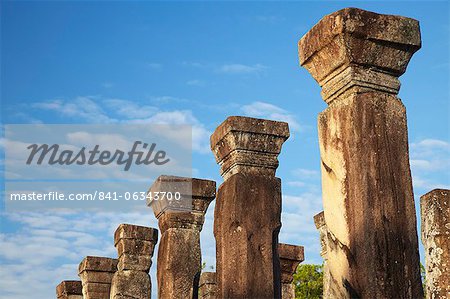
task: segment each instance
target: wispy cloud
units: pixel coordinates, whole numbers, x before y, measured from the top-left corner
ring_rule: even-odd
[[[262,64],[247,65],[243,64],[239,64],[235,63],[237,64],[225,64],[221,66],[216,70],[221,73],[232,74],[258,74],[263,72],[267,70],[269,68],[268,67]]]
[[[265,102],[258,101],[241,107],[241,111],[247,116],[259,118],[265,118],[273,120],[283,121],[289,123],[290,129],[294,131],[298,131],[302,129],[302,126],[298,122],[293,114],[275,105]]]
[[[77,274],[78,264],[85,255],[94,255],[112,257],[117,257],[117,252],[113,243],[113,233],[120,223],[131,223],[153,227],[157,227],[156,219],[149,217],[150,210],[139,213],[120,214],[114,213],[84,213],[80,214],[68,213],[53,214],[49,212],[33,213],[3,214],[8,220],[20,225],[21,229],[12,233],[0,233],[0,242],[2,246],[0,257],[2,261],[0,286],[3,295],[9,298],[19,299],[24,298],[49,298],[54,297],[55,287],[61,281],[67,279],[79,279]],[[27,288],[23,288],[19,282],[27,282],[34,281]],[[151,273],[155,279],[154,273],[155,267],[153,267]]]
[[[80,118],[86,121],[94,123],[107,123],[116,122],[117,120],[112,118],[107,115],[105,111],[99,103],[99,99],[96,97],[85,96],[81,96],[73,99],[69,101],[60,99],[41,102],[34,103],[32,106],[34,108],[45,110],[53,111],[63,116],[67,117],[76,118]]]
[[[410,144],[410,161],[414,185],[415,189],[420,189],[421,192],[425,192],[435,188],[448,188],[450,185],[450,176],[448,172],[450,165],[450,142],[438,139],[424,139]]]
[[[143,123],[177,125],[188,125],[192,126],[192,149],[197,152],[204,153],[210,153],[209,146],[209,137],[211,133],[193,114],[191,110],[174,110],[164,111],[155,106],[121,99],[111,99],[99,97],[79,97],[69,100],[54,100],[35,103],[32,107],[35,109],[45,110],[54,112],[56,116],[61,116],[87,123]],[[158,100],[165,101],[173,101],[179,99],[171,97],[159,97]]]
[[[150,62],[152,63],[147,63],[146,66],[151,69],[155,70],[159,70],[163,68],[163,65],[159,63],[158,63]]]
[[[205,68],[210,67],[210,65],[206,63],[201,62],[189,61],[183,61],[181,64],[186,67],[201,68]]]
[[[197,79],[193,80],[190,80],[185,83],[190,86],[195,86],[202,87],[206,85],[206,82],[202,80],[198,80]]]
[[[106,89],[109,89],[113,87],[114,85],[113,83],[109,82],[105,82],[101,84],[102,87]]]

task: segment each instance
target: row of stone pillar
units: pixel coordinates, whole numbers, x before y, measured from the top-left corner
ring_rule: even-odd
[[[408,62],[421,45],[419,25],[416,20],[397,16],[385,15],[349,8],[327,15],[299,41],[300,64],[305,67],[322,87],[322,96],[328,106],[318,117],[319,144],[321,159],[323,212],[314,218],[320,232],[325,279],[324,298],[422,298],[423,292],[419,266],[418,241],[414,201],[410,171],[405,107],[397,96],[400,86],[398,78],[405,72]],[[162,176],[150,188],[150,192],[179,192],[182,200],[172,201],[152,198],[148,203],[153,208],[161,233],[157,264],[158,290],[160,298],[196,298],[199,284],[202,298],[292,298],[292,275],[303,256],[303,249],[279,244],[278,237],[281,226],[281,180],[275,176],[282,145],[289,136],[288,123],[243,117],[228,117],[211,135],[211,146],[224,181],[218,189],[214,217],[214,234],[216,241],[216,273],[201,274],[200,233],[208,205],[215,197],[215,183],[207,180]],[[142,229],[119,227],[122,231],[115,240],[120,260],[87,258],[80,267],[84,298],[108,298],[104,297],[86,297],[90,293],[110,294],[116,298],[147,298],[149,290],[148,267],[156,240],[154,229],[146,228],[145,238],[136,232]],[[427,253],[427,298],[445,298],[449,293],[449,257],[448,190],[438,190],[424,196],[422,200],[422,237]],[[75,284],[67,282],[58,289],[76,289]],[[113,282],[109,291],[106,285],[107,279]]]
[[[220,298],[215,273],[201,273],[201,260],[200,237],[205,214],[208,206],[215,197],[216,185],[214,181],[168,176],[160,176],[148,191],[153,193],[159,192],[181,192],[182,197],[180,201],[166,200],[153,200],[149,201],[158,220],[161,236],[159,247],[157,268],[158,294],[160,298],[195,298],[200,294],[201,298]],[[126,224],[121,224],[117,229],[114,235],[114,243],[118,253],[118,259],[88,256],[80,263],[79,274],[82,282],[70,281],[63,281],[57,288],[57,298],[78,298],[97,299],[112,298],[116,299],[125,298],[151,298],[151,283],[148,273],[152,263],[151,259],[158,239],[158,231],[152,228]],[[283,283],[283,298],[294,298],[292,282],[297,265],[303,260],[303,247],[284,244],[278,244],[280,271],[280,283]]]

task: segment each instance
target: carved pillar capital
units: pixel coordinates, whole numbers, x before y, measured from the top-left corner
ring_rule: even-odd
[[[359,93],[375,91],[397,94],[400,87],[399,77],[404,73],[412,56],[421,46],[419,22],[413,19],[399,16],[379,14],[355,8],[346,8],[326,16],[299,40],[299,54],[300,64],[307,69],[322,88],[322,97],[329,105],[336,99],[349,93]]]
[[[82,299],[82,285],[81,281],[75,281],[65,280],[67,281],[62,281],[56,288],[56,295],[57,299]]]
[[[90,298],[109,297],[112,279],[114,274],[117,270],[117,266],[118,260],[110,258],[104,257],[86,256],[79,265],[78,274],[81,279],[82,283],[83,298],[89,299]]]
[[[114,243],[118,253],[118,270],[138,270],[148,272],[152,263],[151,259],[153,255],[154,249],[158,240],[158,230],[153,228],[127,224],[120,224],[116,230],[114,236]]]
[[[298,266],[304,259],[304,247],[295,245],[285,244],[280,243],[278,246],[278,252],[280,260],[281,272],[281,279],[282,283],[292,283],[293,279],[293,275],[294,275]]]
[[[209,180],[172,176],[159,176],[149,190],[149,196],[147,200],[147,205],[151,206],[158,221],[162,233],[169,228],[191,228],[201,231],[204,220],[204,216],[209,205],[216,195],[216,182]]]
[[[221,175],[225,180],[232,175],[236,173],[248,173],[256,175],[264,175],[275,176],[275,172],[278,166],[278,156],[281,150],[282,145],[289,137],[288,123],[247,117],[231,116],[226,119],[215,131],[212,135],[210,141],[212,150],[216,158],[217,163],[221,166]]]

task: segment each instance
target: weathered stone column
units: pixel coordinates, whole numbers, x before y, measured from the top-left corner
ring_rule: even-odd
[[[305,247],[279,243],[278,248],[281,269],[282,299],[295,299],[295,287],[293,284],[293,278],[298,266],[304,259],[304,248]]]
[[[112,278],[117,269],[117,259],[102,257],[86,256],[79,265],[79,276],[82,282],[83,299],[108,299],[110,295],[110,291]]]
[[[217,286],[216,281],[216,273],[214,272],[203,272],[200,277],[199,288],[199,299],[216,299]]]
[[[114,275],[112,280],[110,296],[111,299],[139,298],[142,299],[151,298],[151,280],[148,273],[152,263],[151,259],[153,255],[154,249],[158,239],[158,233],[157,229],[129,224],[120,224],[116,230],[114,236],[115,246],[118,252],[118,270]]]
[[[201,259],[200,236],[206,211],[210,203],[215,198],[216,186],[215,181],[169,176],[160,176],[149,190],[153,198],[160,197],[147,202],[152,207],[161,231],[161,239],[158,251],[157,276],[158,282],[158,298],[192,298],[197,295],[201,269]],[[167,192],[165,198],[160,194],[156,196],[157,192]],[[176,193],[181,195],[180,200],[176,199]],[[173,198],[169,200],[167,194],[172,194]]]
[[[425,251],[426,273],[426,298],[450,298],[450,190],[446,189],[435,189],[426,194],[421,197],[421,208],[422,240]]]
[[[281,298],[281,278],[278,251],[278,236],[281,225],[281,180],[275,177],[275,172],[278,165],[277,157],[281,150],[282,145],[289,136],[288,123],[253,118],[232,116],[226,119],[215,131],[211,137],[211,147],[220,166],[224,182],[219,188],[215,209],[214,232],[216,242],[217,298]]]
[[[327,239],[331,236],[328,233],[326,223],[325,224],[324,212],[322,211],[314,216],[314,221],[315,225],[319,232],[320,236],[321,250],[320,254],[323,259],[323,290],[324,298],[341,298],[346,296],[345,293],[340,293],[341,289],[340,287],[334,288],[333,289],[334,285],[340,285],[335,282],[331,283],[331,276],[328,268],[327,261],[328,243],[331,242]]]
[[[327,263],[333,283],[346,297],[373,298],[421,298],[423,294],[420,277],[416,218],[410,171],[405,107],[397,96],[400,85],[398,77],[404,73],[411,57],[421,46],[420,34],[418,21],[400,16],[382,15],[353,8],[347,8],[326,16],[299,41],[300,62],[322,87],[322,97],[329,107],[318,116],[319,141],[321,156],[324,215],[328,233],[333,241],[328,244]]]
[[[82,289],[82,285],[81,281],[62,281],[56,288],[56,295],[57,299],[83,299]]]

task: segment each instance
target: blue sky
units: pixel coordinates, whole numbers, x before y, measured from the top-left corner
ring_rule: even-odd
[[[321,210],[319,154],[316,124],[317,114],[327,106],[320,97],[320,87],[298,63],[297,42],[321,17],[339,9],[352,6],[383,13],[403,15],[420,20],[423,47],[413,57],[405,74],[401,78],[402,85],[399,96],[407,107],[411,161],[416,199],[434,187],[450,187],[449,58],[449,2],[218,2],[3,2],[1,6],[1,83],[2,123],[119,123],[139,119],[154,123],[189,124],[193,125],[193,172],[196,177],[213,179],[220,183],[219,169],[209,148],[209,135],[228,115],[242,115],[288,121],[293,135],[284,145],[277,174],[283,181],[283,225],[279,241],[305,246],[306,262],[320,263],[318,235],[311,218]],[[9,298],[54,298],[54,288],[61,279],[77,279],[77,265],[84,255],[116,255],[111,235],[119,223],[124,222],[157,227],[152,211],[143,207],[142,213],[129,214],[37,213],[2,214],[0,239],[1,281],[2,296]],[[213,204],[209,209],[202,237],[203,256],[208,265],[214,265],[214,241],[212,233]],[[23,288],[23,282],[34,282],[27,288]]]

